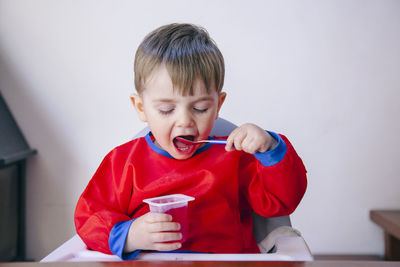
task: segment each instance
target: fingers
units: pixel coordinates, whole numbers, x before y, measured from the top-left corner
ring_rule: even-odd
[[[146,223],[166,222],[170,222],[173,219],[171,215],[164,213],[157,213],[149,212],[143,216]]]
[[[182,234],[178,232],[159,232],[155,233],[150,233],[150,239],[152,242],[153,243],[165,242],[178,241],[182,239]]]
[[[155,243],[154,245],[154,249],[152,250],[163,251],[168,251],[175,250],[181,248],[181,243]]]
[[[257,126],[253,124],[245,124],[232,131],[227,140],[226,148],[225,146],[226,151],[242,150],[248,153],[253,154],[257,152],[266,152],[270,148],[271,144],[273,138],[265,131]]]
[[[171,215],[163,213],[151,213],[151,212],[144,215],[145,227],[149,241],[148,249],[162,251],[167,251],[179,249],[181,246],[181,242],[174,242],[182,239],[182,235],[179,231],[181,228],[180,224],[172,221],[173,219]]]
[[[149,223],[147,226],[147,228],[148,232],[153,233],[158,232],[175,231],[179,231],[181,228],[179,223],[173,222],[157,222],[153,223]]]
[[[182,233],[179,232],[181,228],[180,224],[172,221],[173,219],[171,215],[163,213],[153,213],[149,212],[137,218],[132,223],[129,230],[124,249],[124,252],[130,252],[139,249],[153,250],[168,251],[178,249],[183,245],[178,241],[182,239]]]
[[[243,151],[247,152],[248,153],[253,154],[257,152],[259,148],[259,144],[256,142],[255,138],[246,138],[248,139],[244,139],[242,143],[242,147]]]
[[[242,127],[239,127],[232,131],[227,140],[226,148],[225,146],[226,151],[232,151],[236,149],[237,150],[242,150],[242,142],[245,138],[247,134],[245,131],[243,131]]]
[[[168,214],[160,213],[149,213],[145,215],[145,220],[147,227],[147,231],[151,233],[152,232],[156,232],[175,231],[179,231],[180,229],[180,224],[176,222],[172,222],[172,216]]]

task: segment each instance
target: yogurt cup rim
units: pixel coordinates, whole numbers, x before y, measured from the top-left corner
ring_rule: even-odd
[[[162,206],[166,206],[170,205],[179,204],[194,200],[196,198],[182,194],[172,194],[170,195],[166,195],[152,198],[144,199],[143,202],[147,203],[147,204],[160,207]],[[173,202],[163,203],[155,203],[152,201],[158,200],[170,198],[174,198],[172,197],[180,198],[182,199]]]

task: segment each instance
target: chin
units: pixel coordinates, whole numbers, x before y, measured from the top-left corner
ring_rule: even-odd
[[[175,158],[173,159],[180,160],[184,160],[188,159],[192,157],[192,155],[174,155],[170,154]]]
[[[195,152],[194,150],[192,153],[180,153],[176,151],[172,151],[170,152],[169,152],[171,156],[175,159],[180,160],[185,160],[191,158]]]

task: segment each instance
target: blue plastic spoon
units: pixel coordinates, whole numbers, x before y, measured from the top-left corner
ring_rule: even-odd
[[[226,145],[227,140],[201,140],[193,141],[180,137],[176,137],[177,140],[185,144],[190,145],[198,144],[203,143],[209,143],[222,145]]]

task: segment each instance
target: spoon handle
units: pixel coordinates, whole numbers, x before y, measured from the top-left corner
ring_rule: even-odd
[[[204,142],[211,143],[213,144],[226,145],[227,141],[228,140],[205,140],[200,142]]]

